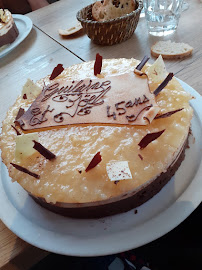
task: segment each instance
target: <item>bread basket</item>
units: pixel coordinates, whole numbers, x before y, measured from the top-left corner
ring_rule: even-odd
[[[143,7],[143,2],[140,0],[136,0],[136,9],[132,12],[121,17],[114,19],[101,22],[93,20],[92,13],[92,8],[93,4],[89,5],[77,12],[77,18],[81,23],[85,32],[92,41],[97,44],[102,45],[111,45],[115,44],[120,43],[130,38],[133,34],[137,26],[139,19],[140,14]]]

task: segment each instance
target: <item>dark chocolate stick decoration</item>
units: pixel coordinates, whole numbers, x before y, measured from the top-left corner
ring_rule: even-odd
[[[37,179],[41,178],[40,177],[39,175],[34,173],[23,167],[19,165],[13,163],[9,163],[18,170],[22,172],[26,173],[33,177]]]
[[[113,182],[115,183],[114,184],[116,185],[121,181],[117,180]]]
[[[34,144],[33,148],[36,150],[42,155],[46,158],[50,160],[56,158],[56,155],[54,154],[38,142],[37,141],[33,140]]]
[[[21,133],[17,130],[15,126],[11,125],[11,126],[16,132],[17,136],[21,135]]]
[[[54,79],[62,73],[64,69],[62,64],[58,64],[53,70],[51,75],[49,79],[52,80]]]
[[[139,157],[142,161],[143,159],[142,155],[138,154]]]
[[[167,112],[167,113],[157,115],[154,119],[166,118],[169,117],[174,114],[184,109],[185,108],[181,108],[176,110],[175,110]]]
[[[97,53],[96,55],[96,59],[94,65],[94,74],[96,77],[96,75],[101,73],[102,65],[102,56]]]
[[[140,71],[141,71],[141,70],[147,62],[149,59],[149,57],[148,56],[144,56],[144,57],[141,61],[137,66],[136,69]]]
[[[102,161],[102,158],[99,151],[93,158],[86,169],[84,170],[87,172],[91,169],[92,169],[96,166]]]
[[[141,150],[145,148],[148,144],[155,140],[160,136],[162,135],[162,134],[165,130],[165,129],[161,131],[157,132],[151,133],[149,133],[143,137],[143,139],[139,142],[138,146],[139,145]]]
[[[156,97],[163,89],[168,83],[172,78],[174,75],[173,73],[169,73],[162,83],[159,85],[153,93]]]

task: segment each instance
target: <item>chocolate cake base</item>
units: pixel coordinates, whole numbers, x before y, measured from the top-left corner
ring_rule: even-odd
[[[13,43],[19,34],[19,32],[15,24],[15,22],[12,27],[11,27],[7,33],[1,36],[0,37],[0,47],[5,45]]]
[[[55,213],[65,216],[76,218],[99,218],[113,215],[121,213],[126,212],[141,205],[150,199],[155,195],[165,186],[175,173],[177,171],[185,157],[185,151],[188,145],[188,136],[186,141],[180,153],[177,158],[170,166],[165,173],[162,172],[157,178],[149,181],[143,185],[133,191],[127,193],[118,197],[102,201],[87,203],[62,203],[58,202],[55,204],[47,203],[44,198],[35,197],[31,194],[29,194],[34,200],[37,203],[43,207]]]

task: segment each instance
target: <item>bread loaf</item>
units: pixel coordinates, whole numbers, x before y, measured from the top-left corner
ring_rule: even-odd
[[[135,11],[135,2],[132,0],[105,0],[101,1],[98,1],[93,5],[92,10],[92,15],[95,21],[104,21],[117,18],[129,13],[131,13],[134,9]]]

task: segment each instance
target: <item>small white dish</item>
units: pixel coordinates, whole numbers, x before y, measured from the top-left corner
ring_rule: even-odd
[[[0,58],[4,56],[17,47],[29,34],[32,28],[33,24],[30,18],[24,15],[18,15],[12,14],[13,18],[19,31],[19,34],[15,41],[9,45],[6,45],[1,51],[1,47],[0,50]]]
[[[113,254],[139,247],[152,241],[166,234],[177,226],[191,214],[200,203],[202,199],[202,168],[201,164],[202,154],[201,150],[202,146],[202,97],[195,90],[185,83],[180,81],[185,90],[191,93],[195,98],[190,102],[194,110],[194,116],[192,120],[192,128],[193,136],[190,136],[189,144],[190,148],[186,150],[186,156],[180,167],[173,178],[169,182],[159,193],[150,200],[141,206],[137,208],[138,212],[136,215],[134,210],[121,214],[105,218],[85,220],[69,218],[54,214],[36,204],[21,187],[17,182],[13,183],[8,175],[7,168],[2,163],[0,177],[0,218],[9,229],[22,239],[35,246],[48,251],[60,254],[76,256],[97,256]]]

